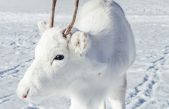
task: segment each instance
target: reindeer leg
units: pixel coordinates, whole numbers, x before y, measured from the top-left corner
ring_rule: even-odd
[[[79,100],[74,98],[72,99],[71,100],[71,105],[70,109],[87,109],[87,108],[84,103],[83,103]]]
[[[98,109],[106,109],[105,102],[103,100],[100,104]]]
[[[122,79],[122,83],[123,84],[119,85],[119,87],[114,90],[113,89],[113,93],[109,98],[111,104],[113,109],[125,109],[125,98],[126,88],[127,84],[126,86],[127,83],[126,76]]]

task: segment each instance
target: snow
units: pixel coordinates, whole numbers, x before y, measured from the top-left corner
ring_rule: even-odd
[[[169,109],[169,88],[168,84],[169,80],[169,29],[169,13],[168,8],[169,2],[166,0],[162,1],[156,0],[148,0],[150,1],[142,0],[143,1],[135,0],[136,1],[130,0],[119,0],[120,4],[122,5],[127,13],[127,17],[131,24],[135,37],[137,49],[137,56],[136,60],[134,64],[128,72],[128,89],[126,97],[126,103],[127,109]],[[6,12],[0,12],[0,77],[0,109],[21,109],[25,107],[25,109],[35,109],[31,106],[27,107],[28,103],[19,100],[15,93],[16,88],[19,81],[23,75],[25,70],[29,66],[32,61],[34,54],[34,48],[40,36],[36,25],[36,21],[48,19],[48,15],[40,12],[36,13]],[[57,97],[59,98],[50,98],[45,101],[42,101],[41,106],[48,107],[47,109],[53,109],[57,107],[59,109],[67,109],[70,105],[70,101],[63,97],[64,98]],[[65,14],[57,14],[56,24],[61,25],[65,25],[70,21],[70,16]]]
[[[127,14],[148,15],[164,15],[168,14],[169,16],[169,0],[114,0],[116,1],[124,8]],[[25,12],[34,13],[39,12],[46,13],[49,11],[51,3],[51,0],[0,0],[0,11],[2,11],[9,12],[7,11],[14,12]],[[57,7],[57,13],[68,13],[72,12],[72,5],[74,0],[58,0]],[[88,0],[80,0],[80,5],[81,5]]]
[[[40,12],[44,13],[49,11],[50,8],[51,10],[51,6],[52,0],[0,0],[0,11],[11,12],[22,12],[33,13]],[[66,0],[58,0],[57,3],[57,13],[70,13],[73,7],[73,0],[68,1]],[[85,0],[81,0],[80,3],[83,4]]]
[[[122,5],[124,9],[125,9],[127,14],[142,15],[165,15],[167,14],[168,16],[169,12],[169,6],[168,8],[169,4],[169,1],[167,0],[114,0],[121,4]]]

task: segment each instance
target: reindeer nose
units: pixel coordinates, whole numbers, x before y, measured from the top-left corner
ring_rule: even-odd
[[[29,89],[25,94],[23,94],[22,98],[25,99],[26,99],[29,93]]]

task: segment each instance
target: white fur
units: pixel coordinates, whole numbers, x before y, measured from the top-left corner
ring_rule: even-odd
[[[127,81],[126,80],[126,72],[127,70],[133,62],[135,57],[135,48],[134,41],[131,29],[126,19],[123,11],[120,6],[111,0],[91,0],[85,4],[81,10],[76,24],[76,28],[81,31],[75,32],[72,36],[67,39],[63,37],[62,32],[60,28],[54,28],[46,30],[43,34],[36,48],[35,53],[35,58],[32,64],[28,69],[25,74],[23,78],[20,82],[18,86],[17,93],[20,98],[31,102],[35,102],[41,99],[51,95],[56,94],[66,96],[71,99],[71,109],[104,109],[104,102],[105,98],[109,98],[112,105],[113,109],[125,109],[125,94]],[[59,61],[57,60],[53,60],[57,54],[63,54],[65,58]],[[27,99],[22,97],[27,94]],[[44,27],[40,27],[41,30],[44,31]]]

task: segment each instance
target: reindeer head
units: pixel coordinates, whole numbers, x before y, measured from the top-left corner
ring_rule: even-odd
[[[70,86],[69,85],[71,81],[70,76],[73,75],[68,72],[75,72],[75,69],[73,69],[74,62],[79,59],[77,59],[79,55],[85,54],[86,51],[89,46],[88,45],[88,36],[84,33],[79,31],[72,34],[71,36],[70,31],[72,29],[75,19],[76,18],[72,18],[74,19],[67,29],[57,28],[59,27],[53,27],[54,13],[54,9],[56,1],[57,0],[53,0],[52,17],[51,16],[50,21],[47,25],[45,22],[41,22],[38,24],[39,26],[40,31],[42,32],[42,36],[36,47],[35,52],[35,59],[34,59],[32,64],[31,65],[27,70],[23,78],[20,82],[18,86],[17,93],[20,98],[26,100],[33,102],[34,102],[55,92],[55,93],[61,91],[66,88]],[[77,13],[77,10],[74,12]]]

